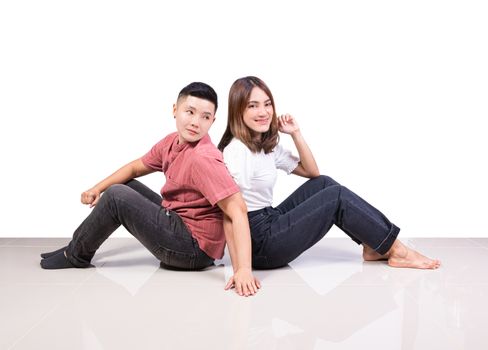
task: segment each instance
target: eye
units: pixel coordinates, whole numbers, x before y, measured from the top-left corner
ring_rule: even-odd
[[[264,105],[267,107],[272,107],[272,106],[271,102],[268,102]]]
[[[193,111],[191,110],[187,110],[187,113],[191,115],[193,115]]]
[[[256,108],[256,105],[255,104],[252,104],[248,105],[248,107],[249,109]]]

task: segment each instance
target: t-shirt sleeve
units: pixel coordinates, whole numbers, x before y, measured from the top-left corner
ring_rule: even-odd
[[[275,163],[277,168],[282,170],[289,174],[297,167],[300,160],[297,156],[295,156],[288,150],[284,148],[278,144],[273,151],[275,156]]]
[[[229,173],[223,161],[222,157],[203,156],[195,160],[192,165],[192,178],[194,183],[206,199],[210,202],[212,206],[216,205],[219,201],[224,199],[235,193],[239,192],[239,188]]]
[[[237,183],[241,190],[250,190],[251,177],[252,173],[252,161],[251,157],[252,155],[245,145],[239,141],[233,141],[224,149],[223,153],[224,161],[231,175],[236,183]]]
[[[144,165],[154,170],[158,171],[162,171],[163,159],[163,147],[165,140],[166,139],[163,139],[153,146],[150,151],[145,154],[141,159]]]

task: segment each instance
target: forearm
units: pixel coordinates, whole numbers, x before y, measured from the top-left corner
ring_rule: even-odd
[[[236,193],[218,203],[224,214],[224,230],[233,267],[234,273],[241,268],[251,269],[252,264],[251,262],[252,256],[250,232],[246,205],[242,198],[240,193]]]
[[[238,192],[218,202],[219,207],[221,208],[224,214],[224,229],[232,262],[234,275],[229,280],[226,285],[225,290],[234,286],[239,295],[254,295],[260,287],[259,281],[252,276],[252,260],[251,240],[247,212],[247,207],[240,193]]]
[[[231,260],[231,263],[234,268],[236,266],[236,262],[234,261],[236,256],[236,251],[234,239],[234,233],[232,225],[232,221],[228,216],[224,214],[223,226],[226,239],[227,246]],[[235,268],[234,271],[235,273]]]
[[[251,269],[252,267],[252,253],[250,233],[249,229],[249,225],[247,215],[240,215],[232,219],[232,227],[233,237],[232,237],[234,249],[234,256],[231,258],[233,266],[234,272],[242,268]]]
[[[150,172],[150,170],[144,167],[141,160],[137,159],[125,165],[103,180],[96,184],[93,188],[97,190],[101,193],[105,191],[109,187],[114,184],[123,184],[136,177],[144,175]]]
[[[317,164],[310,149],[303,136],[299,130],[291,134],[291,135],[298,152],[300,160],[300,163],[303,169],[312,177],[319,176],[320,174]]]

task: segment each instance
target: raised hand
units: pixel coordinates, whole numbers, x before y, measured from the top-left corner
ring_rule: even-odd
[[[292,134],[297,132],[301,130],[300,129],[294,117],[289,114],[285,114],[278,117],[279,129],[279,131],[283,133],[292,135]]]

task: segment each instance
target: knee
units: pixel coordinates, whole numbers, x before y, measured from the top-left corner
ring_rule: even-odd
[[[124,184],[124,185],[134,189],[136,189],[142,185],[138,180],[132,179],[130,180]]]
[[[323,188],[329,187],[332,186],[338,185],[340,184],[330,177],[326,175],[321,175],[314,179],[316,179],[322,183]]]
[[[119,184],[113,184],[115,185],[111,185],[108,189],[104,191],[102,198],[105,197],[107,197],[107,199],[112,198],[118,197],[125,191],[126,187],[125,185]]]

